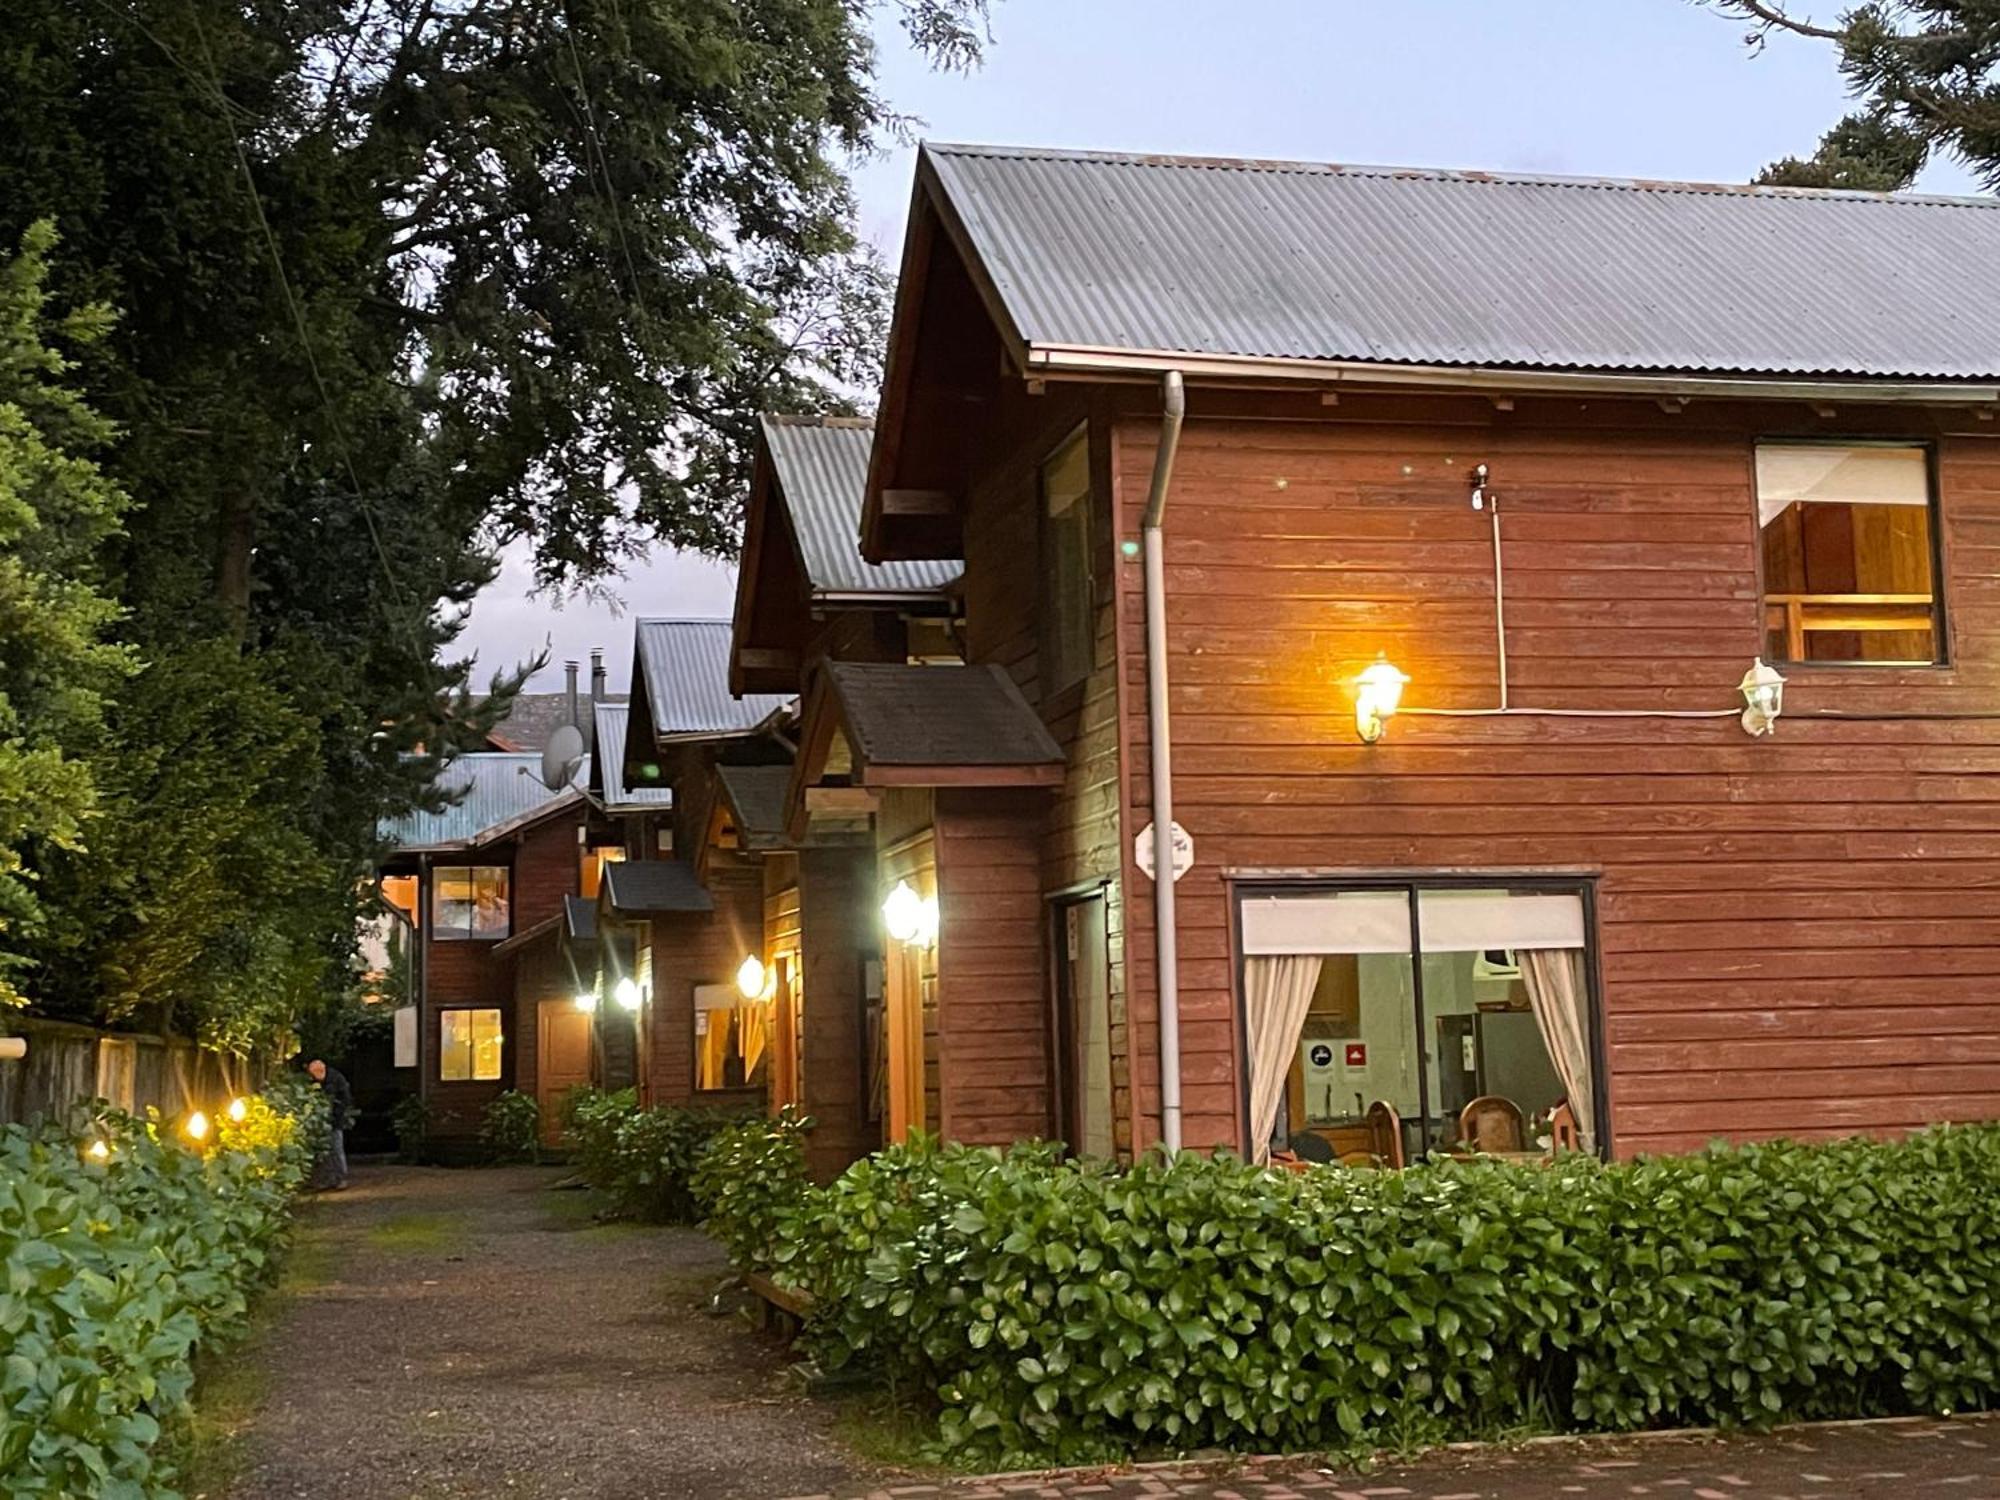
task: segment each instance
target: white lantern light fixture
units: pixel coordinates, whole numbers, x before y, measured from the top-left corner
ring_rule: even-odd
[[[593,990],[578,991],[574,998],[574,1005],[577,1010],[587,1014],[594,1013],[598,1006],[598,994]]]
[[[766,986],[766,966],[758,955],[752,954],[744,958],[736,974],[737,987],[745,999],[754,1000],[761,998],[764,994]]]
[[[882,911],[886,933],[895,941],[909,943],[918,941],[926,922],[926,903],[907,880],[900,880],[883,902]],[[935,929],[935,903],[930,903],[932,910],[931,922],[933,933]]]
[[[1374,744],[1382,737],[1387,721],[1397,713],[1403,688],[1410,678],[1382,656],[1361,673],[1357,681],[1355,713],[1357,735],[1365,743]]]
[[[628,976],[620,979],[614,989],[614,998],[619,1006],[629,1012],[635,1012],[640,1009],[642,1002],[642,993],[635,980]]]
[[[1742,728],[1751,736],[1762,736],[1771,732],[1781,713],[1785,678],[1760,658],[1755,658],[1739,684],[1746,706],[1741,715]]]

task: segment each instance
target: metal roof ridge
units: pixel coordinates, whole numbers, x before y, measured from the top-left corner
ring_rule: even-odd
[[[934,155],[1054,161],[1147,168],[1257,172],[1333,177],[1349,176],[1490,186],[1537,186],[1584,190],[1671,193],[1752,198],[1872,202],[1890,205],[2000,209],[2000,196],[1888,192],[1675,179],[1657,179],[1372,163],[1350,163],[1289,159],[1132,152],[961,142],[924,141],[923,148]]]
[[[834,413],[786,412],[760,411],[759,420],[773,425],[807,427],[827,427],[872,430],[875,419],[871,416]]]

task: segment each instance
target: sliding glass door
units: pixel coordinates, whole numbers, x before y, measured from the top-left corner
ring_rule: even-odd
[[[1242,886],[1238,897],[1245,1091],[1252,1151],[1289,1150],[1310,1159],[1408,1161],[1434,1151],[1536,1156],[1562,1149],[1598,1149],[1597,1014],[1593,997],[1588,885],[1575,880],[1453,877],[1342,884],[1291,882]]]

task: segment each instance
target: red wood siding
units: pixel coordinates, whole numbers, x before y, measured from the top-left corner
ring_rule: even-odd
[[[1066,779],[1054,796],[1023,815],[1041,820],[1039,889],[1046,894],[1102,883],[1112,941],[1111,1006],[1118,1147],[1129,1152],[1137,1117],[1130,1082],[1125,989],[1124,912],[1121,851],[1126,841],[1119,750],[1123,688],[1118,670],[1121,626],[1117,608],[1117,541],[1110,500],[1115,481],[1108,426],[1077,391],[1059,389],[1039,398],[1003,391],[970,492],[965,531],[967,634],[970,660],[1005,665],[1067,753]],[[1081,421],[1090,423],[1093,520],[1091,550],[1095,597],[1092,664],[1081,685],[1045,699],[1039,681],[1040,619],[1040,465]],[[1039,904],[1035,914],[1036,982],[1047,991],[1047,913]]]
[[[827,1180],[879,1145],[880,1125],[867,1119],[864,1097],[862,959],[876,947],[879,924],[872,849],[805,849],[798,856],[804,957],[803,1080],[806,1112],[816,1121],[807,1146],[809,1165],[817,1179]]]
[[[1380,650],[1413,676],[1403,705],[1481,707],[1496,699],[1489,521],[1467,505],[1468,467],[1490,463],[1506,538],[1507,625],[1514,704],[1577,708],[1740,708],[1734,685],[1761,644],[1752,443],[1759,434],[1880,432],[1898,419],[1777,407],[1661,412],[1635,404],[1528,401],[1505,413],[1484,402],[1345,402],[1331,419],[1204,420],[1226,402],[1197,391],[1175,474],[1167,544],[1177,818],[1195,838],[1198,862],[1178,888],[1186,1141],[1238,1144],[1237,1042],[1225,870],[1478,868],[1601,871],[1600,932],[1614,1143],[1619,1153],[1690,1148],[1713,1136],[1829,1135],[2000,1115],[2000,721],[1814,720],[1813,713],[1995,712],[2000,696],[2000,444],[1971,435],[1941,439],[1942,534],[1952,667],[1787,669],[1786,715],[1770,740],[1751,740],[1733,720],[1398,717],[1377,747],[1356,742],[1349,681]],[[1142,583],[1135,563],[1117,574],[1130,828],[1148,819]],[[1158,1132],[1150,883],[1132,869],[1128,934],[1145,1134]],[[1117,429],[1118,534],[1135,537],[1153,459],[1155,422],[1133,418]]]
[[[710,913],[657,915],[652,920],[652,999],[648,1014],[650,1044],[647,1055],[651,1101],[659,1104],[761,1102],[762,1090],[713,1091],[695,1095],[693,1056],[693,991],[697,984],[725,983],[732,985],[744,955],[761,950],[763,904],[761,861],[718,851],[711,858],[706,881],[715,905]]]
[[[1047,798],[1037,791],[944,790],[937,793],[935,835],[940,916],[938,961],[943,1132],[950,1138],[979,1145],[1048,1135],[1052,1115],[1043,934],[1046,924],[1041,885],[1040,822]]]

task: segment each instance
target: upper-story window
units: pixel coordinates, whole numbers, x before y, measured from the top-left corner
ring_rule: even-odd
[[[504,866],[444,866],[433,870],[433,938],[439,941],[504,939],[510,932],[510,870]]]
[[[1936,580],[1936,518],[1929,449],[1915,444],[1763,443],[1756,450],[1756,471],[1763,563],[1765,654],[1774,661],[1803,663],[1930,664],[1942,660],[1942,611]]]
[[[1040,475],[1041,511],[1041,679],[1044,696],[1063,691],[1084,679],[1092,662],[1092,604],[1090,459],[1086,428],[1079,428],[1043,462]]]

